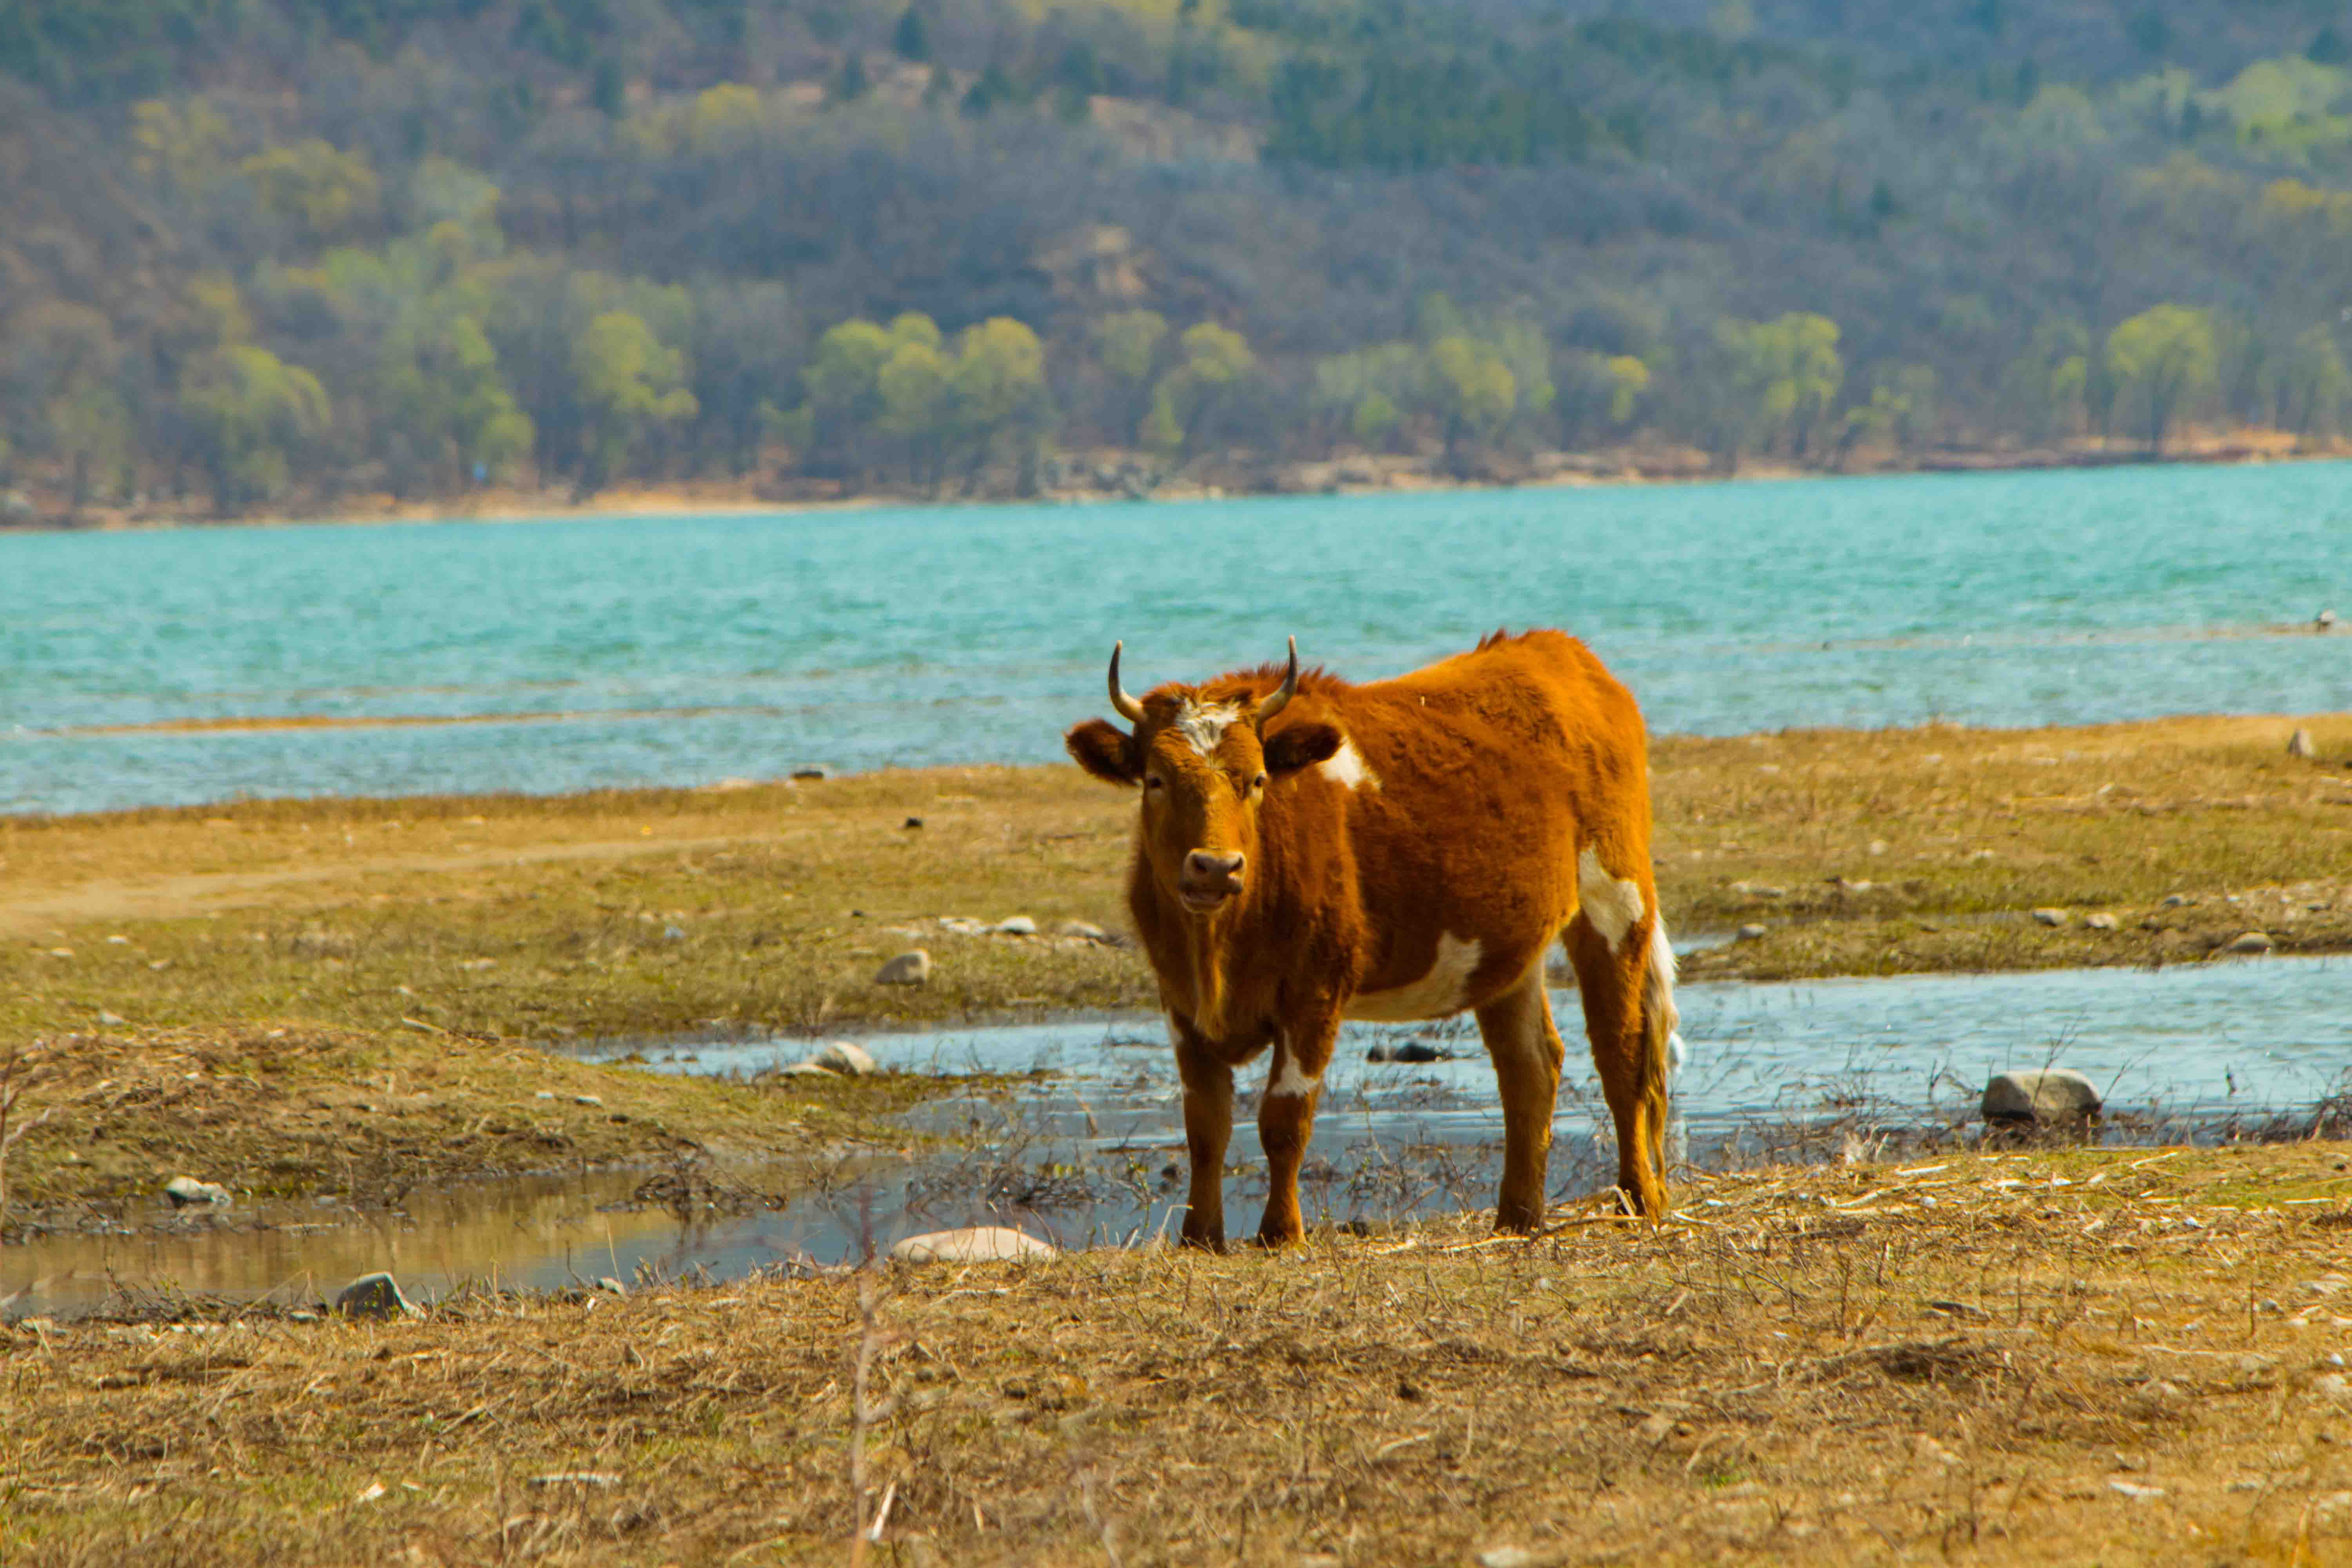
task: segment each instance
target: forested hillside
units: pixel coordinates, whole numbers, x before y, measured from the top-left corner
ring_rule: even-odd
[[[0,521],[135,502],[220,512],[458,495],[486,484],[567,488],[728,477],[766,489],[1022,494],[1118,448],[1132,483],[1415,452],[1446,472],[1510,474],[1536,451],[1658,447],[1823,466],[2103,435],[2158,446],[2191,422],[2329,437],[2352,420],[2352,16],[2309,0],[1748,0],[1631,5],[1559,0],[0,0]]]

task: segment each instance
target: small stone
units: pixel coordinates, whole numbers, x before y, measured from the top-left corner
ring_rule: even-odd
[[[932,971],[932,962],[927,951],[916,949],[897,955],[887,961],[877,973],[874,982],[878,984],[919,984],[927,982]]]
[[[98,1023],[104,1027],[120,1027],[126,1026],[128,1021],[120,1016],[110,1011],[101,1009],[98,1016]]]
[[[2235,954],[2258,954],[2271,952],[2276,944],[2268,934],[2260,931],[2249,931],[2234,938],[2223,947],[2223,952]]]
[[[1021,914],[1002,920],[990,929],[994,934],[1014,936],[1033,936],[1037,933],[1037,928],[1034,919]]]
[[[2085,918],[2085,925],[2090,929],[2101,931],[2115,931],[2118,923],[2116,916],[2111,913],[2101,911],[2092,913]]]
[[[1533,1568],[1544,1560],[1529,1550],[1522,1547],[1508,1545],[1489,1548],[1480,1552],[1475,1559],[1480,1568]]]
[[[831,1078],[838,1075],[812,1060],[796,1063],[777,1069],[782,1076],[812,1076]]]
[[[535,1092],[534,1099],[541,1100],[554,1100],[557,1097],[554,1091],[543,1089]]]
[[[2068,915],[2064,910],[2053,907],[2035,908],[2032,912],[2032,918],[2039,923],[2047,927],[2059,927],[2067,924]]]
[[[2314,625],[2315,631],[2325,633],[2334,626],[2337,621],[2336,613],[2331,608],[2324,608],[2315,616]]]
[[[1449,1058],[1447,1053],[1423,1041],[1408,1040],[1401,1042],[1383,1042],[1371,1047],[1367,1052],[1367,1060],[1372,1062],[1408,1064],[1427,1063]]]
[[[616,1279],[609,1277],[598,1277],[595,1282],[596,1289],[616,1297],[625,1297],[628,1293],[625,1287]]]
[[[1084,921],[1071,919],[1061,921],[1055,929],[1057,935],[1097,942],[1108,942],[1112,938],[1105,929]]]
[[[1767,927],[1763,924],[1750,922],[1739,927],[1737,933],[1737,940],[1743,942],[1760,940],[1769,934]]]
[[[2099,1113],[2103,1101],[2093,1081],[2077,1070],[2066,1068],[2029,1069],[2000,1074],[1990,1079],[1982,1096],[1981,1113],[1987,1121],[2018,1121],[2077,1120]]]
[[[684,929],[673,923],[666,926],[664,932],[665,941],[678,942],[686,940],[688,934]]]
[[[174,1209],[194,1205],[228,1206],[235,1201],[228,1189],[216,1184],[204,1182],[187,1175],[173,1177],[163,1190]]]
[[[593,1094],[582,1093],[572,1096],[573,1103],[583,1106],[602,1107],[604,1103],[600,1096]]]
[[[910,816],[904,819],[902,826],[905,829],[914,830],[920,829],[924,826],[924,820],[919,816]]]
[[[2168,896],[2160,901],[2163,908],[2179,908],[2186,906],[2189,901],[2186,896],[2175,893]]]
[[[1874,839],[1867,844],[1867,853],[1873,857],[1883,857],[1889,851],[1889,844],[1882,839]]]
[[[2317,751],[2308,729],[2298,727],[2293,732],[2287,743],[2286,751],[2289,756],[2304,759],[2316,758]]]
[[[845,1041],[835,1041],[828,1043],[810,1059],[813,1064],[828,1071],[846,1076],[872,1076],[879,1070],[870,1055],[855,1044]]]
[[[414,1311],[413,1306],[404,1296],[393,1275],[387,1272],[377,1272],[356,1278],[337,1295],[333,1310],[348,1317],[386,1319],[406,1315]]]
[[[823,781],[828,777],[828,771],[824,766],[805,766],[793,771],[790,775],[793,781]]]
[[[894,1259],[909,1262],[972,1262],[1051,1257],[1058,1250],[1049,1244],[1012,1227],[990,1226],[940,1231],[903,1238],[892,1247],[890,1255]]]
[[[2166,1489],[2117,1479],[2108,1481],[2108,1489],[2131,1500],[2143,1502],[2160,1499],[2166,1495]]]

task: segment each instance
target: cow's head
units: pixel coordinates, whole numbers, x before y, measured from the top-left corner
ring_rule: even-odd
[[[1133,726],[1131,734],[1099,718],[1069,730],[1065,744],[1083,769],[1107,782],[1142,788],[1140,845],[1162,891],[1195,915],[1209,915],[1245,890],[1259,846],[1259,824],[1267,792],[1290,774],[1330,757],[1341,744],[1339,732],[1328,723],[1296,721],[1268,735],[1266,726],[1295,697],[1300,680],[1295,639],[1290,640],[1287,670],[1275,690],[1260,692],[1267,675],[1226,678],[1202,687],[1166,686],[1139,700],[1123,690],[1119,678],[1120,644],[1114,647],[1108,679],[1110,705]]]

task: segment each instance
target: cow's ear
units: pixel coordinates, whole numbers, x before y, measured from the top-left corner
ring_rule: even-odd
[[[1093,719],[1075,726],[1066,733],[1065,742],[1069,753],[1086,772],[1106,782],[1130,787],[1139,783],[1141,773],[1140,758],[1132,737],[1105,720]]]
[[[1265,768],[1272,775],[1282,776],[1328,760],[1339,750],[1343,740],[1338,729],[1327,723],[1307,723],[1289,726],[1265,739],[1264,749]]]

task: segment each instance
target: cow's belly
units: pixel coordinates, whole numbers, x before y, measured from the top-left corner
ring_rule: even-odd
[[[1385,989],[1358,993],[1343,1009],[1343,1016],[1353,1021],[1392,1023],[1411,1022],[1450,1016],[1474,1003],[1472,983],[1484,957],[1483,944],[1476,939],[1458,939],[1449,934],[1440,934],[1433,962],[1425,974],[1411,983]]]

